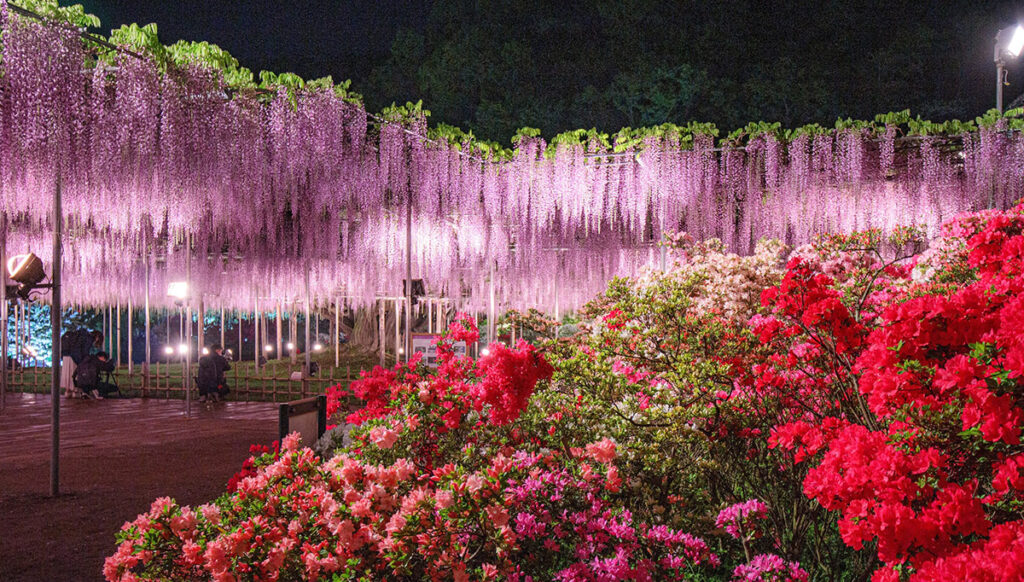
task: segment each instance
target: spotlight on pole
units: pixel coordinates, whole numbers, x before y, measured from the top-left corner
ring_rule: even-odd
[[[1006,61],[1017,59],[1024,50],[1024,26],[1019,25],[1000,30],[997,34],[994,50],[994,59],[997,69],[997,80],[996,107],[998,111],[1003,112],[1003,87],[1008,84],[1006,70]]]
[[[16,295],[24,300],[28,300],[30,294],[34,289],[51,285],[40,285],[41,281],[46,277],[41,259],[32,253],[22,255],[14,256],[9,259],[6,266],[8,277],[20,285],[8,287],[8,295]]]
[[[201,351],[203,355],[208,355],[210,352],[208,348],[207,347],[203,347]]]
[[[486,347],[481,350],[481,355],[484,356],[488,356],[490,355],[490,351],[488,347],[487,349]]]
[[[188,345],[183,343],[184,344],[180,344],[178,348],[178,352],[183,355],[188,353]]]
[[[318,352],[322,350],[323,348],[322,344],[318,343],[315,343],[313,346],[314,351]]]
[[[294,350],[295,346],[294,343],[290,342],[289,341],[286,345],[286,349],[290,350]]]
[[[273,351],[273,346],[269,344],[267,345],[265,345],[264,350],[269,353],[269,352]]]
[[[168,345],[164,349],[165,354],[169,355],[173,355],[174,353],[174,349],[173,347]]]

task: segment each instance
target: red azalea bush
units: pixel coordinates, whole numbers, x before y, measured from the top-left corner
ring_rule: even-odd
[[[839,526],[844,542],[857,549],[871,541],[885,567],[876,571],[875,580],[1006,580],[1024,577],[1020,559],[1006,559],[1022,548],[1021,473],[1022,374],[1024,359],[1024,205],[1005,212],[987,212],[946,225],[944,257],[928,267],[932,272],[885,301],[864,326],[848,308],[808,289],[779,289],[765,299],[774,302],[783,327],[804,324],[800,333],[818,349],[830,352],[827,361],[857,383],[823,418],[806,418],[774,429],[770,443],[793,452],[795,461],[815,460],[803,484],[806,494],[840,515]],[[791,368],[807,365],[809,358],[796,358]]]

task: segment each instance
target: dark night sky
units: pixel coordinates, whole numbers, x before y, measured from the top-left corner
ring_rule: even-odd
[[[810,121],[829,125],[838,116],[868,119],[876,113],[907,108],[935,121],[951,118],[970,119],[994,106],[995,76],[991,43],[996,30],[1024,16],[1023,4],[998,0],[775,2],[744,0],[694,1],[666,0],[649,13],[668,17],[637,18],[627,32],[613,30],[633,15],[615,0],[475,0],[299,0],[291,3],[268,0],[75,0],[102,20],[101,34],[128,23],[157,23],[161,41],[168,45],[180,40],[206,41],[219,45],[253,71],[294,72],[307,79],[331,75],[336,82],[349,79],[373,111],[389,103],[420,100],[435,113],[430,122],[447,122],[504,143],[517,126],[541,127],[546,134],[590,125],[609,132],[624,126],[696,119],[732,129],[752,120],[780,121],[791,128]],[[643,98],[643,80],[631,79],[630,74],[667,65],[675,49],[712,79],[689,109],[679,109],[664,118],[627,118],[615,98],[613,77],[625,77],[634,94]],[[1012,63],[1004,102],[1011,103],[1024,90],[1024,62]],[[403,54],[388,62],[396,32],[404,28],[423,34],[418,44],[405,42]],[[594,14],[623,13],[597,26]],[[657,0],[632,0],[632,6],[658,5]]]
[[[331,75],[337,80],[364,78],[372,66],[386,59],[393,35],[399,26],[415,26],[429,12],[429,2],[409,0],[300,0],[296,2],[282,2],[270,0],[249,0],[230,2],[201,0],[77,0],[89,12],[101,18],[103,35],[123,24],[156,22],[162,43],[170,45],[179,40],[206,41],[219,45],[256,73],[263,69],[279,72],[294,72],[307,79]]]

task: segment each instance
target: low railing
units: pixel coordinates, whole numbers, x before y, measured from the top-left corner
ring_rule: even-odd
[[[327,366],[320,369],[317,375],[299,380],[293,380],[290,373],[284,377],[270,373],[264,367],[254,373],[254,369],[237,366],[227,373],[229,400],[244,401],[285,402],[314,395],[326,393],[327,388],[340,384],[347,386],[358,374],[354,375],[351,366]],[[184,399],[183,375],[178,367],[172,368],[165,364],[153,364],[146,373],[141,365],[136,365],[130,374],[127,366],[121,366],[114,374],[114,378],[121,391],[130,395],[149,398]],[[8,392],[47,393],[51,390],[51,371],[49,367],[27,367],[8,371]],[[193,381],[193,396],[198,394]],[[194,376],[196,369],[194,364],[191,370]]]

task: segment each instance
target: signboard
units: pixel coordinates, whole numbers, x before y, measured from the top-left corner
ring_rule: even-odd
[[[438,366],[437,358],[436,343],[441,337],[439,334],[417,333],[412,333],[412,353],[415,354],[419,352],[423,352],[422,362],[429,367],[434,368]],[[463,356],[467,355],[467,346],[465,341],[458,341],[453,344],[453,351],[456,356]]]

